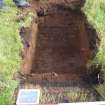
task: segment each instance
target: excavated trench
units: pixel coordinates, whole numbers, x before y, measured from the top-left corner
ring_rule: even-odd
[[[61,80],[80,79],[86,75],[88,71],[85,65],[89,62],[88,61],[92,55],[92,51],[95,48],[91,49],[90,46],[91,39],[90,41],[89,35],[92,34],[91,29],[89,31],[89,27],[85,16],[81,11],[75,11],[67,9],[56,8],[47,15],[39,16],[36,22],[36,20],[33,21],[32,26],[30,29],[26,28],[27,29],[22,28],[20,34],[21,34],[24,47],[22,54],[23,60],[22,68],[21,68],[23,73],[26,74],[32,74],[33,77],[37,80]]]
[[[32,24],[30,28],[26,28],[22,27],[20,31],[20,33],[24,47],[22,51],[22,56],[23,60],[21,68],[21,73],[23,74],[30,75],[34,81],[35,80],[60,81],[75,80],[83,81],[84,77],[90,76],[89,75],[90,71],[87,67],[88,61],[94,57],[97,50],[97,45],[99,41],[97,34],[95,29],[94,29],[88,24],[87,19],[85,15],[81,10],[82,9],[73,9],[67,5],[62,3],[58,0],[55,6],[55,3],[50,1],[51,4],[48,4],[43,6],[43,2],[42,4],[38,4],[38,0],[37,2],[33,1],[33,9],[34,9],[37,16],[33,19]],[[71,0],[70,4],[74,5]],[[78,7],[77,4],[76,7]]]
[[[41,3],[41,8],[38,3],[34,1],[32,6],[34,6],[32,8],[37,16],[33,19],[32,24],[30,28],[26,27],[26,28],[22,27],[20,31],[20,34],[24,47],[21,54],[22,56],[21,75],[22,73],[21,77],[23,77],[23,74],[27,79],[23,82],[27,83],[21,88],[29,87],[30,89],[30,82],[31,84],[31,88],[36,88],[38,83],[38,87],[40,86],[42,93],[43,100],[39,101],[42,103],[54,103],[61,102],[61,100],[64,100],[64,96],[68,97],[68,101],[68,102],[72,101],[73,103],[72,97],[66,96],[69,95],[73,92],[77,92],[76,93],[72,93],[80,97],[75,97],[74,101],[83,101],[82,97],[86,97],[87,100],[83,100],[86,101],[93,101],[98,100],[99,96],[95,90],[91,88],[87,82],[96,82],[97,84],[98,78],[98,73],[100,72],[94,71],[95,70],[88,67],[87,68],[88,62],[88,61],[92,59],[97,51],[97,44],[99,43],[99,39],[97,35],[96,31],[92,26],[88,24],[87,19],[84,13],[79,9],[73,9],[69,7],[65,3],[65,6],[59,5],[58,6],[59,2],[55,5],[48,4],[43,6]],[[67,94],[66,95],[64,95],[66,92]]]

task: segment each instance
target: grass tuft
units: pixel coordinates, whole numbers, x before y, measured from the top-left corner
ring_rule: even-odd
[[[99,48],[96,56],[93,61],[95,63],[103,64],[102,65],[102,71],[104,76],[103,77],[104,81],[105,79],[105,0],[86,0],[86,5],[85,3],[84,11],[87,16],[88,20],[94,27],[95,28],[96,28],[98,34],[101,40]],[[102,97],[103,100],[105,100],[105,83],[101,85],[99,85],[96,87],[95,87],[96,89]]]
[[[20,51],[22,47],[21,41],[19,35],[19,22],[18,24],[15,20],[17,9],[13,3],[9,0],[5,0],[5,5],[4,9],[0,11],[0,105],[11,105],[12,101],[12,97],[14,92],[14,90],[17,86],[17,83],[13,80],[12,79],[14,72],[19,69],[19,66],[21,61],[21,57],[19,55]]]

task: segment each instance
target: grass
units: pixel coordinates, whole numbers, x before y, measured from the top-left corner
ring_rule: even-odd
[[[3,10],[0,11],[0,105],[11,105],[13,93],[15,88],[17,87],[17,83],[13,80],[12,81],[13,74],[15,71],[19,69],[19,64],[20,66],[21,59],[19,55],[20,51],[22,47],[20,39],[18,33],[19,25],[15,20],[17,10],[14,4],[9,0],[5,0],[6,5],[7,7]]]
[[[23,46],[22,45],[21,40],[19,35],[19,31],[20,27],[25,26],[25,27],[29,27],[32,20],[33,14],[34,13],[29,12],[29,14],[23,18],[25,19],[18,22],[16,20],[16,15],[19,11],[16,7],[14,3],[10,0],[5,0],[6,8],[3,9],[5,10],[0,10],[0,105],[12,105],[13,101],[13,95],[14,91],[18,84],[16,81],[12,80],[14,73],[15,72],[19,70],[20,68],[21,59],[20,52]]]
[[[36,85],[28,83],[26,83],[23,87],[23,88],[28,89],[32,88],[39,89],[40,89],[41,92],[40,97],[40,104],[49,103],[55,104],[58,103],[64,103],[65,101],[68,102],[66,101],[71,102],[83,102],[94,101],[96,97],[93,92],[93,89],[87,88],[89,87],[85,88],[77,86],[72,87],[72,83],[70,87],[70,83],[69,85],[68,83],[69,86],[68,86],[64,84],[60,85],[62,84],[57,83],[53,84],[53,87],[52,84],[49,83],[48,85],[44,86]]]
[[[105,79],[105,0],[87,0],[84,8],[85,13],[87,16],[88,20],[94,27],[95,28],[96,28],[98,34],[101,40],[99,48],[96,56],[93,61],[93,63],[97,63],[102,64],[102,71],[104,76],[103,77],[104,81]],[[100,85],[99,84],[96,88],[95,86],[96,89],[102,97],[102,100],[105,100],[105,83]]]

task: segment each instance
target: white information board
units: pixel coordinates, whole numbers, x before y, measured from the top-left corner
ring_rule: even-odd
[[[20,89],[18,95],[16,105],[32,105],[39,104],[40,90],[38,89]]]

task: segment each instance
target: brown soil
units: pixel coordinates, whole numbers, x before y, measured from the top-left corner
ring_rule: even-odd
[[[59,81],[72,80],[80,80],[80,81],[87,75],[88,71],[87,66],[86,66],[88,62],[94,53],[96,49],[96,43],[97,43],[96,39],[97,39],[95,31],[91,30],[90,26],[87,23],[86,17],[83,12],[79,9],[73,9],[72,6],[79,7],[83,6],[84,2],[84,0],[81,3],[80,0],[71,0],[70,2],[66,1],[58,1],[60,0],[55,1],[51,0],[53,1],[45,2],[33,1],[32,4],[31,10],[34,10],[34,13],[38,16],[34,18],[32,22],[32,26],[30,28],[26,28],[22,27],[20,31],[20,33],[24,47],[22,51],[22,56],[23,60],[21,70],[22,74],[30,75],[29,79],[30,78],[37,80]],[[64,5],[61,3],[64,2]],[[95,36],[95,38],[93,37],[91,36]],[[69,6],[65,5],[68,4]]]

